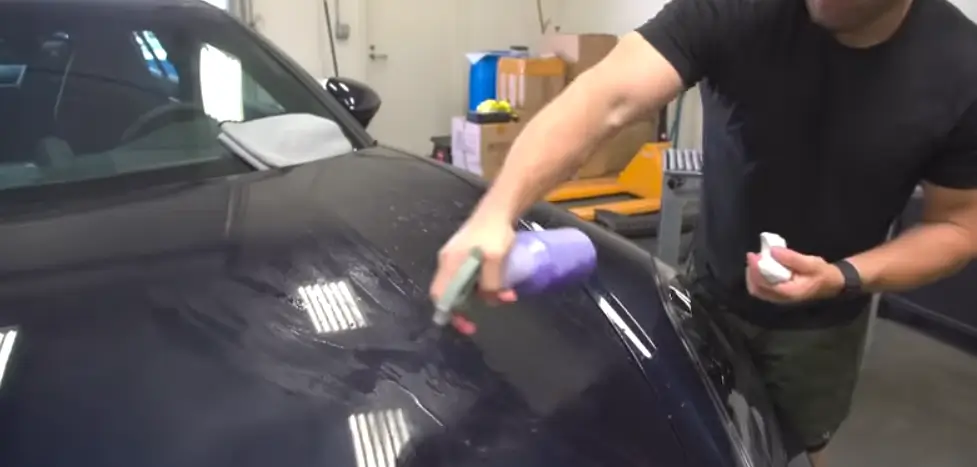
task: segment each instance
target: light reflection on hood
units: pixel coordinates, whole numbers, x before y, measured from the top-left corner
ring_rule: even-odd
[[[368,323],[347,281],[339,280],[302,286],[298,288],[298,293],[302,301],[301,305],[307,312],[317,333],[328,333],[352,330],[366,327]]]
[[[17,336],[18,332],[16,328],[7,328],[5,329],[0,329],[0,385],[2,385],[3,377],[13,349]]]
[[[354,448],[357,467],[392,467],[396,465],[398,456],[410,438],[410,427],[405,412],[401,409],[392,409],[353,414],[349,418],[349,426]]]

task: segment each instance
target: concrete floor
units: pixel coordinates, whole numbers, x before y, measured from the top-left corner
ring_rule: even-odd
[[[851,415],[826,452],[830,467],[865,466],[908,467],[972,467],[977,465],[977,358],[899,324],[880,319],[876,325],[874,341],[866,356]]]

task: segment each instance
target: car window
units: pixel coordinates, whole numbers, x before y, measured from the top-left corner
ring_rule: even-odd
[[[148,69],[157,78],[175,84],[179,84],[179,75],[176,69],[168,59],[167,53],[165,49],[160,43],[155,34],[151,31],[132,31],[133,38],[141,50]]]
[[[5,109],[0,116],[0,190],[104,178],[176,168],[226,166],[228,172],[248,171],[248,166],[217,143],[220,122],[243,121],[287,113],[304,113],[334,119],[315,94],[320,91],[304,83],[257,42],[254,36],[231,19],[200,8],[153,9],[135,6],[61,3],[37,5],[17,2],[0,4],[0,108]]]
[[[277,100],[243,67],[239,58],[217,46],[205,43],[201,45],[199,52],[199,61],[200,65],[199,84],[201,91],[203,110],[210,116],[219,121],[244,121],[288,112],[284,106]]]

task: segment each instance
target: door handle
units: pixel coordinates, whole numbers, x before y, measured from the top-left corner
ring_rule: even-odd
[[[386,60],[389,55],[385,54],[376,53],[376,46],[372,44],[369,47],[370,52],[367,56],[372,60]]]

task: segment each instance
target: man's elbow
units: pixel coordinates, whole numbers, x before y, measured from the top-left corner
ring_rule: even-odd
[[[960,243],[965,252],[968,262],[977,259],[977,204],[968,203],[966,207],[961,207],[956,213],[956,215],[948,216],[947,222],[954,230],[960,238]]]
[[[561,109],[561,112],[583,112],[583,116],[588,117],[592,125],[597,125],[606,132],[616,132],[638,118],[635,98],[629,98],[627,90],[622,90],[620,84],[604,70],[594,67],[583,72],[571,83],[557,101],[561,104],[567,105],[568,109]]]
[[[957,189],[940,186],[933,183],[925,182],[922,184],[924,197],[922,217],[923,225],[938,225],[943,226],[954,233],[953,243],[959,245],[959,249],[963,251],[969,260],[977,259],[977,189]]]
[[[935,227],[943,231],[942,240],[943,247],[949,251],[953,251],[955,256],[964,264],[977,259],[977,224],[961,222],[954,220],[943,220],[941,221],[925,221],[920,225]]]

